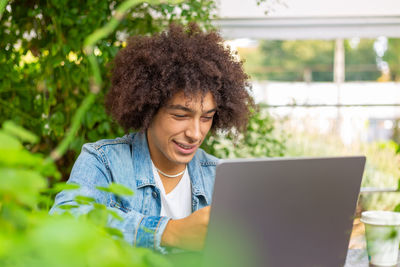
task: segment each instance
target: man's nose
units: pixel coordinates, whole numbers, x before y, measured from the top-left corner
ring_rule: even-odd
[[[200,120],[196,119],[193,119],[188,126],[187,130],[186,131],[186,136],[190,138],[192,142],[197,142],[202,139],[201,138]]]

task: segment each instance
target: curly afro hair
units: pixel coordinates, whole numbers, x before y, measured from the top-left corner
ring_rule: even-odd
[[[135,36],[130,38],[126,47],[120,50],[113,63],[111,87],[105,98],[106,111],[127,131],[132,130],[146,130],[149,126],[153,117],[162,106],[178,92],[183,91],[186,97],[191,97],[200,93],[204,96],[207,92],[211,92],[214,97],[217,107],[211,130],[213,132],[218,129],[223,130],[229,130],[235,128],[240,131],[245,130],[254,102],[249,93],[250,87],[248,76],[243,71],[242,62],[238,61],[228,48],[224,48],[222,39],[217,32],[202,32],[195,23],[190,23],[187,27],[172,24],[167,31],[151,36]]]

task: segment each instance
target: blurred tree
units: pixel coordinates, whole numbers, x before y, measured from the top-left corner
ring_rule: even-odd
[[[395,81],[400,81],[400,39],[390,38],[388,40],[388,46],[383,56],[383,60],[387,62],[389,66],[391,79]]]
[[[254,79],[262,79],[282,81],[333,81],[334,45],[334,41],[316,40],[298,40],[294,41],[274,40],[261,41],[258,50],[239,49],[241,56],[246,60],[245,65],[246,69]],[[374,40],[366,40],[362,39],[357,42],[345,40],[346,81],[363,80],[376,80],[381,74],[378,68],[376,59],[377,57],[374,47]]]
[[[345,48],[345,81],[372,81],[376,80],[381,76],[381,72],[378,67],[377,62],[377,55],[374,49],[375,39],[355,39],[353,40],[345,40],[344,44]]]
[[[82,47],[83,40],[96,29],[106,24],[117,7],[122,1],[101,0],[77,1],[54,0],[48,1],[39,0],[33,1],[16,0],[9,3],[0,19],[0,81],[0,123],[11,118],[17,123],[31,130],[42,139],[38,143],[27,146],[33,151],[47,154],[62,140],[76,110],[89,91],[90,68]],[[100,65],[102,77],[107,77],[107,66],[128,36],[139,34],[150,34],[161,30],[172,21],[183,23],[195,21],[205,28],[211,28],[210,20],[216,7],[214,0],[190,0],[179,4],[163,4],[153,5],[146,2],[135,7],[120,24],[114,33],[97,43],[95,54]],[[89,141],[118,136],[123,134],[122,129],[108,118],[103,107],[104,94],[109,85],[108,80],[104,79],[104,85],[97,97],[96,102],[84,116],[82,127],[66,153],[57,163],[64,176],[68,174],[72,164],[83,143]]]
[[[268,66],[270,70],[266,69],[265,78],[272,80],[295,81],[331,81],[333,78],[332,70],[333,66],[333,53],[334,45],[333,41],[309,40],[288,41],[276,40],[271,41],[262,41],[260,47],[263,59],[263,65]]]

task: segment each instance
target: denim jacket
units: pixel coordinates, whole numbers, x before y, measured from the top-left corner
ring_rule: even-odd
[[[74,165],[67,183],[80,185],[79,189],[61,191],[56,197],[54,205],[49,213],[61,213],[65,211],[59,207],[66,204],[79,206],[69,211],[74,214],[85,214],[92,209],[92,205],[79,205],[74,198],[79,195],[94,198],[96,202],[100,203],[117,212],[123,219],[122,221],[109,217],[108,226],[119,229],[123,234],[126,241],[134,246],[152,248],[164,253],[166,249],[160,246],[161,237],[170,218],[160,216],[161,207],[160,190],[156,185],[153,175],[151,159],[148,148],[146,134],[142,133],[133,133],[120,138],[109,140],[102,140],[84,145],[81,152]],[[211,204],[215,175],[215,171],[218,159],[199,149],[188,165],[188,171],[191,179],[192,201],[192,212]],[[134,191],[134,196],[123,197],[96,189],[97,186],[106,187],[112,182],[124,185]]]

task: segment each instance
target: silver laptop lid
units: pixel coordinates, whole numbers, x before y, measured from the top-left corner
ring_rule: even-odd
[[[358,195],[365,163],[365,156],[356,157],[277,159],[257,159],[223,160],[217,167],[211,214],[206,244],[204,266],[318,266],[344,266]]]

